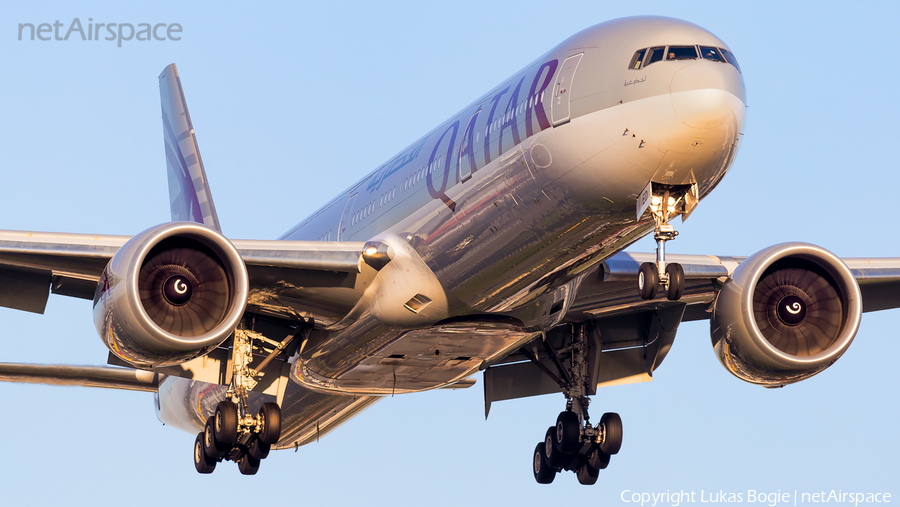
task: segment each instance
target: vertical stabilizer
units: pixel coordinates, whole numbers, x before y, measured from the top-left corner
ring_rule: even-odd
[[[211,194],[178,74],[174,63],[166,67],[159,76],[160,93],[165,150],[168,174],[171,215],[173,221],[190,221],[204,224],[221,232],[220,226]]]

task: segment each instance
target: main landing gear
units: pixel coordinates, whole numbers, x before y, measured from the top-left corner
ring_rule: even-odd
[[[249,409],[249,393],[256,384],[257,371],[249,368],[252,357],[252,339],[266,339],[257,333],[237,328],[235,332],[232,360],[232,379],[226,394],[227,399],[219,402],[213,415],[207,419],[204,430],[195,438],[193,457],[196,470],[204,474],[212,473],[219,462],[229,460],[236,462],[241,473],[245,475],[253,475],[258,471],[261,460],[267,458],[271,446],[279,440],[281,432],[281,410],[277,403],[264,402],[256,414],[252,414]]]
[[[655,298],[661,284],[664,288],[667,300],[678,301],[684,293],[684,271],[681,265],[677,263],[666,263],[665,256],[665,243],[675,238],[679,234],[668,221],[679,213],[678,208],[682,200],[671,195],[669,190],[665,190],[662,195],[652,195],[650,209],[653,215],[655,222],[654,238],[657,243],[657,259],[655,263],[645,262],[640,267],[638,278],[638,287],[641,298],[647,300],[651,300]]]
[[[580,484],[591,485],[597,481],[600,471],[608,466],[611,457],[621,449],[623,431],[621,417],[615,413],[604,413],[596,427],[589,422],[588,406],[590,402],[588,395],[591,378],[588,362],[589,349],[584,326],[579,325],[571,327],[571,368],[565,368],[557,353],[544,336],[543,342],[545,350],[560,373],[559,377],[546,370],[562,387],[567,400],[566,410],[560,413],[554,426],[548,428],[543,440],[537,444],[534,451],[532,463],[535,480],[542,484],[550,484],[561,470],[574,471]],[[537,356],[532,356],[531,361],[537,361]]]

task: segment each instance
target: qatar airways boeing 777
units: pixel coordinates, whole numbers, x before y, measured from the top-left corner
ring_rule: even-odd
[[[588,399],[602,386],[648,380],[667,356],[681,321],[710,320],[713,349],[725,369],[744,381],[772,388],[807,379],[833,364],[854,341],[862,312],[900,307],[900,259],[841,259],[814,244],[780,243],[748,257],[666,255],[665,244],[676,237],[675,218],[686,219],[727,174],[741,142],[746,104],[744,83],[738,62],[725,42],[701,27],[667,17],[634,17],[602,23],[570,37],[430,131],[274,241],[242,240],[223,237],[175,64],[165,67],[159,79],[172,220],[131,236],[0,231],[1,306],[42,313],[51,293],[92,300],[95,327],[110,352],[105,367],[0,364],[0,380],[94,386],[155,392],[159,420],[197,435],[192,451],[196,470],[208,474],[223,460],[235,461],[243,474],[254,474],[271,449],[293,448],[318,439],[385,395],[470,386],[482,371],[486,415],[492,402],[562,392],[561,412],[537,444],[533,456],[534,479],[547,484],[562,470],[574,471],[581,484],[593,484],[622,444],[622,420],[612,411],[591,419]],[[623,249],[652,232],[658,244],[655,254],[625,253]]]

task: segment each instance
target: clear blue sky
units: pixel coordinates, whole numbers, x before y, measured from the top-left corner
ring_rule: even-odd
[[[0,61],[3,69],[0,134],[0,227],[10,229],[132,234],[169,219],[157,76],[166,64],[177,62],[224,232],[232,238],[274,238],[428,130],[568,36],[592,24],[627,15],[660,14],[689,20],[711,30],[730,45],[742,65],[750,103],[744,141],[731,173],[682,228],[669,252],[747,255],[780,241],[813,241],[841,256],[900,256],[895,228],[900,202],[897,156],[898,112],[897,4],[889,2],[555,2],[446,2],[305,2],[259,7],[241,3],[119,2],[30,2],[28,6],[0,4]],[[686,324],[652,383],[603,389],[593,402],[594,412],[619,411],[624,421],[624,445],[594,488],[578,485],[573,474],[560,475],[550,487],[537,486],[530,473],[531,450],[564,405],[562,395],[498,403],[485,423],[481,388],[400,396],[380,402],[316,444],[270,455],[256,477],[242,477],[230,462],[206,478],[194,472],[190,454],[193,436],[162,426],[154,417],[151,394],[92,389],[0,384],[0,434],[5,438],[0,477],[4,504],[196,504],[237,500],[366,505],[533,505],[557,500],[621,506],[621,492],[722,491],[735,493],[813,491],[891,492],[900,503],[896,364],[900,355],[899,310],[865,315],[855,343],[838,363],[814,379],[779,390],[767,390],[737,381],[720,366],[712,353],[707,323]],[[93,330],[90,302],[54,297],[43,316],[0,310],[0,361],[103,364],[108,353]],[[18,41],[18,23],[70,22],[75,17],[106,23],[180,23],[180,41]],[[634,249],[651,251],[652,242],[643,241]]]

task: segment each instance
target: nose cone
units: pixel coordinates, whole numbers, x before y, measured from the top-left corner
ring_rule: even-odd
[[[673,109],[676,115],[684,124],[697,129],[714,129],[743,116],[746,99],[743,81],[740,74],[732,65],[708,61],[698,61],[689,64],[674,74],[671,83],[671,100]]]

